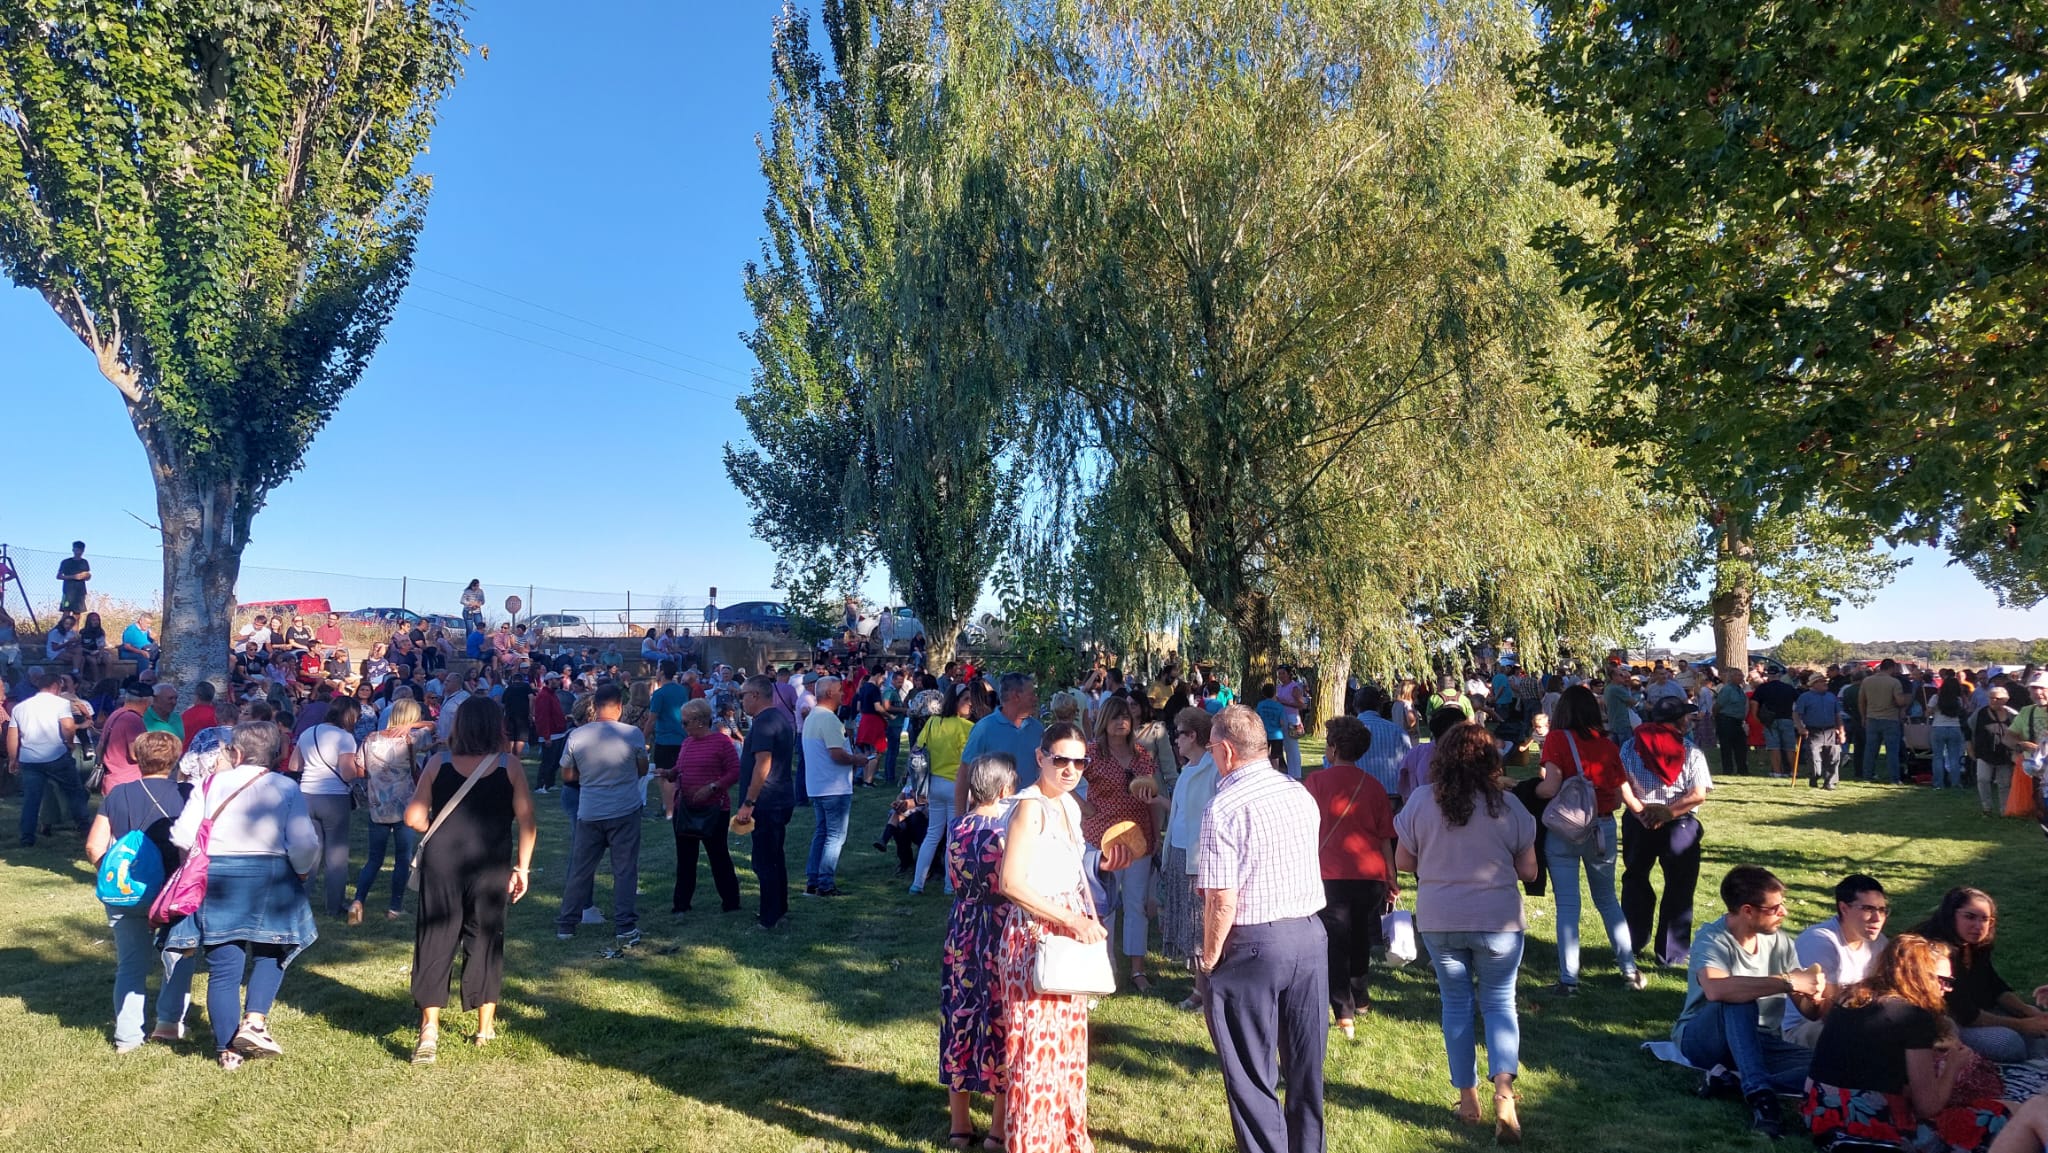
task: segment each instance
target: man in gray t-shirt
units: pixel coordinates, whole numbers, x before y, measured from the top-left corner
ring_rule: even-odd
[[[638,942],[636,899],[642,801],[639,782],[649,769],[644,734],[620,722],[624,697],[618,685],[608,684],[595,691],[592,704],[592,720],[571,730],[560,758],[564,782],[578,784],[579,794],[569,869],[557,925],[557,939],[572,939],[584,909],[593,903],[595,871],[600,858],[609,852],[613,879],[613,918],[617,939],[625,945]]]

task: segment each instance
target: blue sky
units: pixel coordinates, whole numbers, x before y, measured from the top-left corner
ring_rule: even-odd
[[[768,119],[767,51],[779,0],[726,0],[707,4],[633,3],[608,20],[563,19],[559,9],[536,3],[479,5],[470,38],[489,47],[446,103],[425,169],[437,184],[412,284],[374,364],[313,445],[298,476],[271,496],[244,560],[248,566],[567,588],[694,596],[717,584],[725,602],[769,589],[773,555],[746,530],[750,514],[725,477],[719,449],[745,433],[731,400],[745,389],[751,359],[739,337],[752,323],[738,284],[743,263],[759,251],[763,191],[754,138]],[[37,295],[0,289],[0,391],[13,418],[6,464],[15,498],[0,508],[0,542],[58,551],[78,536],[104,556],[155,557],[157,536],[129,513],[153,520],[154,498],[143,455],[114,389]],[[2048,611],[2012,613],[1936,553],[1915,550],[1916,562],[1867,610],[1847,610],[1830,631],[1847,639],[2048,635]],[[263,595],[324,595],[312,577],[304,591]]]

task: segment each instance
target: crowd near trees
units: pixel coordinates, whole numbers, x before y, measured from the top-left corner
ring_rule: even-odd
[[[1713,623],[1721,661],[1741,662],[1752,630],[1866,598],[1892,574],[1882,544],[1936,542],[2012,602],[2047,596],[2045,266],[2033,256],[2044,34],[2038,16],[1976,0],[1942,4],[1489,4],[1460,0],[824,0],[776,21],[770,57],[764,246],[744,275],[759,371],[740,407],[752,437],[725,458],[796,601],[820,601],[879,564],[923,622],[940,660],[986,589],[1000,590],[1020,645],[1152,650],[1166,633],[1252,677],[1285,656],[1334,670],[1418,669],[1459,645],[1514,640],[1530,659],[1601,652],[1661,614]],[[253,517],[363,370],[406,282],[430,184],[414,167],[467,50],[456,0],[119,9],[0,0],[0,269],[43,296],[125,398],[156,478],[165,549],[164,652],[174,681],[220,672],[227,603]]]

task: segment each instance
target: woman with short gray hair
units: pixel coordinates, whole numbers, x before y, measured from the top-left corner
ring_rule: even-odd
[[[206,893],[197,911],[171,925],[165,945],[170,951],[202,951],[208,967],[207,1013],[222,1070],[234,1070],[247,1058],[277,1056],[283,1050],[267,1031],[267,1017],[289,963],[318,937],[303,882],[322,852],[320,840],[297,781],[273,769],[286,734],[274,723],[258,721],[235,725],[227,748],[226,763],[200,783],[171,829],[170,839],[178,849],[190,852],[203,821],[210,821]]]
[[[988,1093],[994,1096],[990,1127],[991,1148],[1001,1145],[1005,1128],[1005,1028],[997,967],[1010,905],[1000,892],[1000,871],[1005,848],[1008,809],[1016,778],[1014,759],[996,752],[976,759],[961,769],[971,809],[954,824],[948,844],[947,869],[949,888],[956,893],[942,952],[940,1059],[942,1079],[948,1090],[953,1148],[964,1148],[972,1143],[971,1094]]]

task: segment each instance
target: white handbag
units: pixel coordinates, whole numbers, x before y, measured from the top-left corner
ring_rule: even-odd
[[[1058,933],[1047,932],[1039,940],[1032,968],[1032,985],[1039,994],[1105,996],[1113,994],[1116,989],[1114,973],[1106,939],[1091,945]]]
[[[1398,967],[1412,963],[1418,958],[1417,937],[1411,912],[1403,910],[1395,910],[1384,915],[1382,919],[1382,939],[1387,960]]]
[[[1040,995],[1107,996],[1117,991],[1107,938],[1092,945],[1039,926],[1031,975],[1033,989]],[[1083,877],[1077,885],[1077,893],[1092,918],[1096,915],[1096,906],[1086,881]],[[1075,835],[1070,823],[1067,830],[1070,839]],[[1064,822],[1065,810],[1060,811]]]

